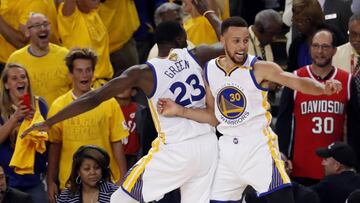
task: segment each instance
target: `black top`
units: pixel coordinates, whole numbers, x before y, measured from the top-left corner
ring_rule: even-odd
[[[5,194],[5,198],[4,199],[1,203],[33,203],[31,196],[28,194],[13,188],[11,188],[9,187],[6,192]]]
[[[356,189],[360,188],[360,176],[353,171],[345,171],[340,174],[330,175],[326,176],[317,184],[311,187],[312,189],[318,193],[320,200],[321,203],[344,203],[347,198],[350,194],[352,192]]]

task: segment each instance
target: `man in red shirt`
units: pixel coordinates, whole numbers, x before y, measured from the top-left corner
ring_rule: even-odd
[[[332,58],[336,52],[336,38],[331,30],[323,29],[316,32],[313,37],[311,42],[310,49],[311,56],[313,63],[303,67],[295,71],[298,76],[311,78],[323,82],[330,79],[336,79],[342,83],[343,88],[338,94],[315,96],[305,94],[285,88],[282,95],[280,106],[279,115],[276,125],[276,132],[279,137],[279,143],[280,151],[289,156],[293,164],[293,171],[292,175],[294,180],[305,185],[311,185],[323,178],[324,174],[321,165],[321,158],[315,155],[315,150],[319,147],[324,147],[335,141],[343,140],[344,134],[344,129],[347,104],[350,97],[350,86],[351,74],[332,66]]]

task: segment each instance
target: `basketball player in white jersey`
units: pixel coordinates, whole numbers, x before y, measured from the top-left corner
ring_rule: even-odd
[[[185,31],[178,22],[165,22],[156,27],[155,38],[159,48],[159,56],[145,64],[133,66],[126,71],[120,76],[112,80],[104,86],[81,97],[55,115],[44,122],[35,125],[25,132],[24,137],[30,130],[48,130],[51,125],[94,108],[102,102],[113,97],[130,88],[136,87],[142,89],[148,97],[148,101],[154,123],[158,131],[158,138],[154,140],[152,149],[134,167],[130,169],[121,186],[111,197],[111,202],[117,203],[149,202],[161,199],[163,195],[175,189],[180,187],[182,203],[208,203],[210,199],[210,191],[217,163],[218,152],[216,135],[208,123],[217,124],[216,120],[206,120],[207,123],[199,123],[185,118],[167,118],[157,114],[153,104],[157,103],[158,98],[163,97],[171,98],[180,104],[190,108],[206,108],[205,86],[202,77],[202,66],[209,60],[224,53],[224,48],[220,45],[197,47],[191,50],[187,50],[186,35]],[[200,13],[204,14],[215,28],[220,31],[220,21],[213,11],[208,11],[203,0],[199,0],[194,3]]]
[[[219,140],[219,160],[211,196],[211,202],[215,203],[222,202],[235,202],[239,201],[245,188],[250,185],[257,191],[259,196],[265,196],[268,202],[275,203],[283,202],[289,203],[294,202],[292,193],[290,180],[285,171],[278,148],[277,137],[270,128],[271,116],[267,99],[267,89],[269,81],[277,83],[308,94],[318,95],[335,93],[341,91],[341,84],[337,80],[332,80],[324,84],[305,78],[301,78],[291,73],[285,72],[275,63],[257,60],[257,58],[247,54],[249,35],[246,22],[241,17],[231,17],[223,22],[221,28],[221,41],[224,46],[226,54],[208,62],[205,72],[205,76],[210,92],[207,92],[209,99],[207,108],[215,107],[211,110],[207,109],[197,109],[180,106],[168,99],[159,99],[157,106],[159,113],[165,116],[175,116],[189,118],[202,123],[205,118],[216,117],[219,123],[216,130],[223,135]]]

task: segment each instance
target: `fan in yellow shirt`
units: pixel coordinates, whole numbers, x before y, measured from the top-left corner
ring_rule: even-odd
[[[191,2],[191,0],[183,0],[183,10],[184,12],[189,14],[191,16],[184,20],[184,28],[186,32],[188,40],[192,42],[195,46],[197,46],[201,44],[209,44],[207,45],[213,44],[219,41],[219,36],[217,36],[215,31],[205,16],[200,15],[197,11],[193,6]],[[213,1],[208,7],[213,9],[217,8],[217,2]],[[210,10],[214,13],[216,11]]]
[[[53,1],[45,0],[1,0],[0,7],[0,45],[1,49],[0,56],[0,63],[5,63],[12,52],[21,47],[25,46],[28,42],[28,38],[24,34],[26,27],[26,23],[31,12],[42,13],[49,17],[51,23],[54,27],[54,31],[51,37],[51,41],[58,44],[58,34],[56,30],[56,12],[55,5]]]
[[[65,48],[54,44],[49,43],[51,34],[50,23],[47,18],[43,14],[33,13],[29,18],[27,24],[26,35],[30,37],[30,45],[24,47],[16,51],[10,55],[8,62],[21,64],[27,69],[31,81],[34,94],[41,96],[46,100],[47,104],[51,105],[54,100],[58,97],[69,91],[71,88],[71,81],[68,75],[68,70],[65,64],[65,57],[69,51]]]
[[[59,5],[58,20],[58,28],[60,37],[64,46],[70,49],[71,48],[78,47],[83,48],[88,47],[94,50],[98,56],[98,62],[94,71],[93,86],[98,87],[102,85],[112,78],[113,74],[113,69],[110,62],[109,51],[109,38],[107,29],[99,15],[98,12],[99,1],[73,0],[66,0]]]
[[[134,33],[138,28],[140,24],[134,0],[107,0],[101,3],[99,9],[99,14],[104,23],[107,28],[109,35],[109,42],[110,58],[112,65],[114,69],[114,77],[119,76],[124,70],[133,65],[138,64],[138,56],[135,42],[132,37]]]
[[[60,189],[64,189],[66,181],[68,180],[71,170],[71,166],[73,154],[81,145],[95,145],[104,149],[109,153],[110,159],[110,168],[112,172],[112,180],[118,183],[121,177],[125,176],[126,168],[126,164],[121,141],[124,137],[128,136],[128,132],[122,111],[114,98],[104,102],[97,107],[90,111],[80,115],[61,122],[51,127],[49,134],[50,145],[49,150],[48,177],[47,181],[48,185],[48,193],[50,197],[55,197],[57,185],[55,180],[59,179],[60,183]],[[70,72],[71,77],[73,81],[73,89],[54,101],[49,111],[49,115],[54,115],[80,96],[90,91],[91,81],[93,74],[94,67],[96,63],[96,55],[89,49],[82,49],[78,48],[70,51],[66,58],[66,62]]]

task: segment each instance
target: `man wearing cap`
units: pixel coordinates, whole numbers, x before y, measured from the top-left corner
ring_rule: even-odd
[[[356,174],[354,167],[356,163],[356,156],[354,152],[350,146],[342,142],[335,142],[324,148],[317,148],[316,153],[319,157],[323,158],[322,163],[323,168],[324,166],[325,177],[317,184],[311,187],[311,188],[317,192],[320,198],[321,202],[332,203],[339,203],[345,202],[350,193],[356,189],[360,187],[360,176]]]

